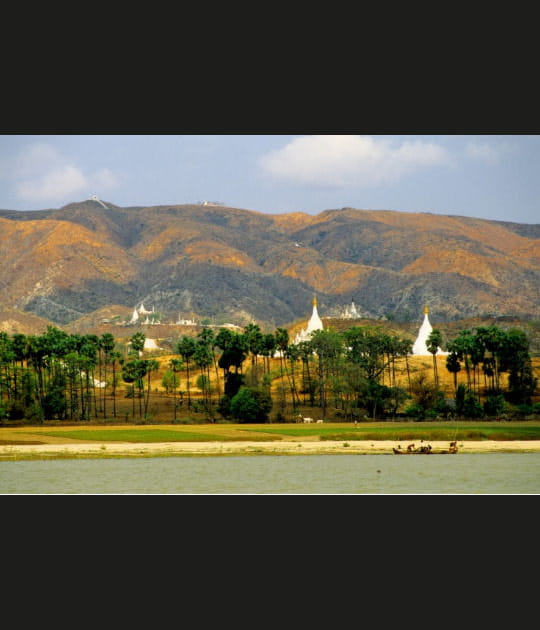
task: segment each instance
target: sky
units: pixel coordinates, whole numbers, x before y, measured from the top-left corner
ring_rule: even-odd
[[[525,223],[540,223],[540,135],[246,135],[41,135],[1,134],[0,139],[0,210],[34,210],[55,208],[96,195],[102,200],[122,207],[217,202],[233,207],[275,214],[298,211],[313,214],[326,210],[346,207],[453,215]]]

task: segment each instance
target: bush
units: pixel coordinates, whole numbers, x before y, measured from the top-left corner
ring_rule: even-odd
[[[456,394],[456,411],[458,415],[467,418],[481,418],[484,414],[484,407],[479,403],[477,398],[471,390],[467,389],[464,385],[460,384],[458,387]]]
[[[417,403],[414,403],[405,408],[404,412],[407,417],[416,419],[420,421],[425,419],[426,414],[426,410],[422,405]]]
[[[503,395],[499,394],[494,396],[488,396],[484,402],[483,408],[484,412],[487,416],[497,416],[501,415],[506,412],[507,408],[507,404]]]
[[[483,417],[484,413],[483,407],[478,401],[476,397],[472,394],[465,396],[465,402],[463,410],[463,415],[467,418],[479,418]]]
[[[241,422],[265,423],[268,419],[268,415],[272,406],[272,401],[269,393],[265,391],[251,389],[247,387],[242,386],[230,402],[230,412],[232,416]]]
[[[226,419],[230,417],[231,411],[231,399],[228,395],[223,395],[220,399],[217,407],[217,411]]]
[[[531,405],[533,404],[521,403],[523,404],[516,405],[514,409],[517,415],[523,418],[527,417],[540,412],[540,404]]]

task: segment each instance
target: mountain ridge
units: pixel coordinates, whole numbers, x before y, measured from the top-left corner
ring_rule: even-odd
[[[315,215],[303,213],[270,214],[219,205],[183,204],[121,207],[105,201],[107,207],[89,199],[54,209],[22,211],[0,210],[0,297],[4,310],[12,308],[64,325],[112,303],[132,308],[143,301],[172,316],[185,311],[201,317],[226,318],[242,312],[244,318],[279,327],[309,314],[312,296],[317,295],[320,313],[336,317],[352,299],[365,317],[416,317],[426,302],[439,320],[454,320],[486,313],[537,318],[540,310],[540,224],[523,224],[467,217],[390,210],[330,209]]]

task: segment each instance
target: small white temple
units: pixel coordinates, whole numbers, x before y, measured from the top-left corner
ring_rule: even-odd
[[[161,323],[158,321],[150,321],[148,315],[151,315],[155,313],[154,307],[152,307],[152,311],[149,311],[145,308],[143,303],[141,303],[140,307],[134,309],[131,319],[129,323],[134,324],[138,322],[140,316],[145,315],[147,316],[145,322],[144,320],[143,324],[157,323]]]
[[[313,298],[313,307],[312,314],[307,324],[307,327],[302,329],[296,336],[294,340],[294,344],[297,344],[302,341],[309,341],[311,338],[311,333],[316,330],[323,330],[323,323],[318,313],[317,306],[317,300],[315,296]]]
[[[344,320],[345,319],[355,319],[360,318],[360,315],[357,310],[353,299],[352,298],[350,306],[346,307],[345,307],[343,315]]]
[[[422,323],[417,337],[412,348],[412,355],[419,355],[426,356],[431,355],[427,347],[427,340],[433,329],[429,321],[428,315],[429,311],[428,307],[424,306],[424,319]],[[443,352],[441,348],[438,348],[437,355],[447,355],[449,352]]]

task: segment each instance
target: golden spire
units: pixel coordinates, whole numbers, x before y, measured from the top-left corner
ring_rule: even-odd
[[[313,300],[313,307],[317,307],[317,301],[316,296],[314,293]]]
[[[428,306],[426,304],[424,307],[424,313],[426,316],[429,312]]]

